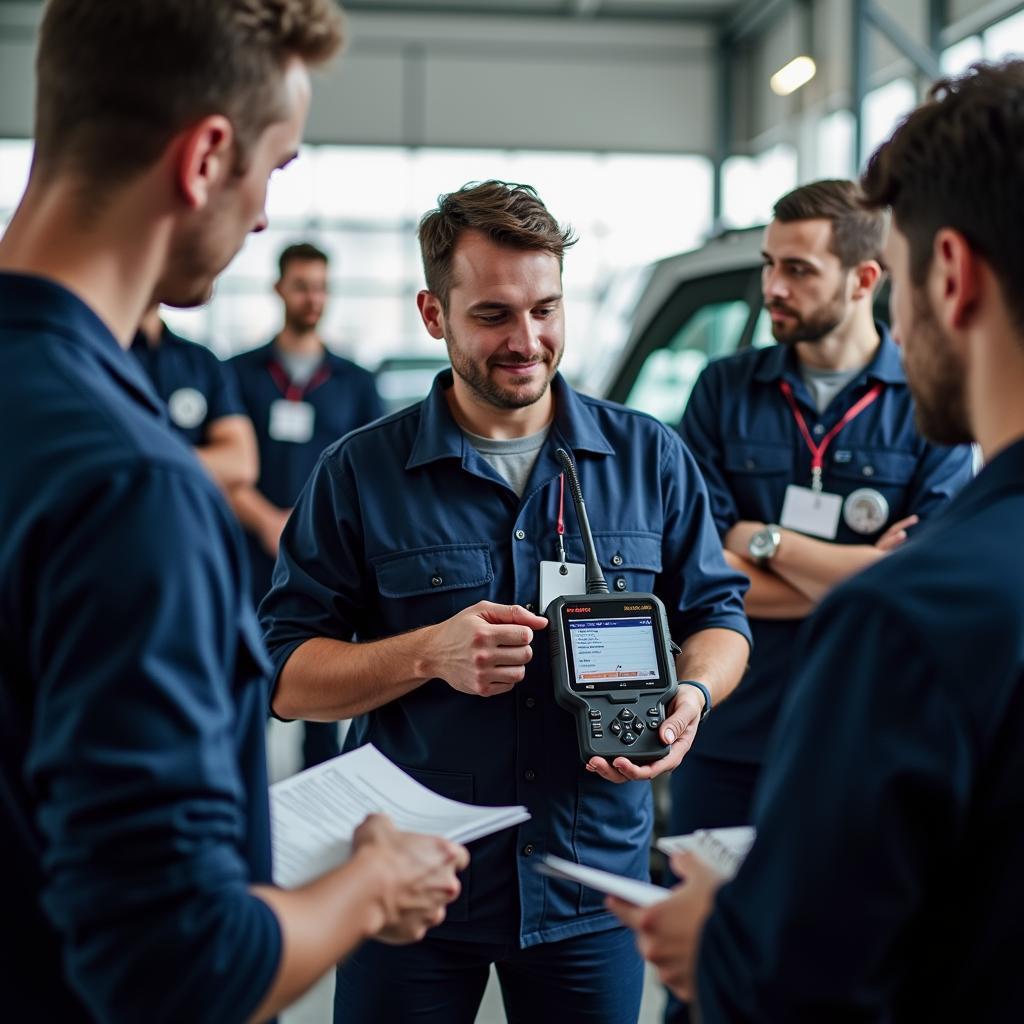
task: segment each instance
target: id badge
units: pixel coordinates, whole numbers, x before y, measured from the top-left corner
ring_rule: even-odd
[[[309,442],[313,438],[315,418],[315,407],[308,402],[279,399],[270,404],[269,437],[274,440],[301,444]]]
[[[787,488],[779,524],[784,528],[829,540],[835,540],[843,502],[841,496],[791,484]]]
[[[543,615],[552,601],[561,596],[583,595],[586,591],[586,568],[584,564],[558,561],[541,561],[539,565],[539,613]]]

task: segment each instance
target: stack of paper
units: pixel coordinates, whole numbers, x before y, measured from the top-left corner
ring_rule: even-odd
[[[664,837],[655,843],[659,850],[667,854],[688,851],[693,852],[710,867],[727,879],[734,877],[754,842],[756,833],[752,826],[700,830],[686,835]]]
[[[369,813],[387,814],[398,829],[444,837],[463,844],[525,821],[531,816],[523,806],[485,807],[465,804],[437,795],[410,777],[369,744],[273,785],[270,789],[274,881],[283,888],[302,885],[344,862],[349,856],[353,832]]]

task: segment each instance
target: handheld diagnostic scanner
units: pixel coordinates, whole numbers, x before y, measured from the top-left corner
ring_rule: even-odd
[[[667,756],[670,748],[659,739],[658,730],[677,688],[673,650],[664,604],[652,593],[609,592],[598,559],[574,462],[564,449],[557,449],[556,456],[563,465],[576,508],[584,546],[586,562],[586,594],[556,597],[544,612],[549,620],[550,645],[555,698],[559,705],[574,715],[580,754],[585,763],[596,755],[611,762],[621,755],[638,764],[648,764]]]

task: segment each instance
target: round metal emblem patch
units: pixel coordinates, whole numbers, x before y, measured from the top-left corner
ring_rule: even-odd
[[[172,393],[168,401],[168,407],[171,419],[175,425],[182,429],[192,429],[202,424],[207,412],[207,402],[203,394],[196,389],[187,387],[176,390]]]
[[[844,520],[851,530],[863,535],[875,534],[884,528],[889,518],[889,506],[884,496],[873,488],[860,488],[849,494],[845,500],[843,508]]]

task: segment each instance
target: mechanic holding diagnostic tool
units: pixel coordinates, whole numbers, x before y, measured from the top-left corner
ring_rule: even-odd
[[[277,675],[274,708],[283,717],[326,720],[356,717],[346,743],[350,748],[369,741],[424,784],[450,798],[485,804],[526,804],[533,818],[518,829],[480,841],[446,922],[409,950],[370,943],[339,968],[334,1016],[347,1022],[412,1019],[439,1024],[471,1024],[495,962],[510,1022],[557,1020],[613,1024],[637,1019],[643,971],[631,935],[604,910],[600,894],[535,873],[531,866],[547,852],[640,879],[647,878],[652,812],[649,780],[681,762],[705,713],[735,687],[750,654],[741,575],[726,565],[699,470],[677,435],[649,416],[576,394],[556,372],[563,352],[562,256],[574,237],[560,228],[531,188],[492,181],[454,191],[422,219],[419,233],[427,284],[417,301],[427,332],[446,343],[451,362],[422,403],[356,431],[325,451],[282,536],[274,586],[260,610]],[[619,754],[582,760],[575,719],[555,701],[544,607],[556,597],[584,594],[584,546],[558,449],[570,454],[586,499],[596,552],[611,594],[654,594],[665,604],[668,630],[682,649],[674,661],[679,690],[653,724],[670,753],[653,763],[634,764],[626,737]],[[639,672],[620,643],[616,665],[597,660],[597,674]]]

